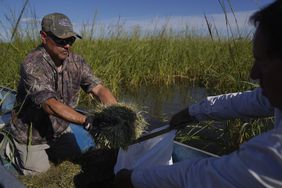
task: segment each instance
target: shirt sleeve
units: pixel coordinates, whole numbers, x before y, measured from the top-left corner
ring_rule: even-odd
[[[90,66],[83,60],[82,61],[82,77],[80,85],[83,90],[88,93],[97,85],[102,83],[102,82],[99,78],[94,75],[92,70]]]
[[[21,67],[21,76],[23,80],[22,80],[25,86],[25,89],[27,94],[36,105],[40,105],[44,103],[47,99],[52,98],[58,98],[56,93],[53,88],[51,78],[46,75],[46,71],[39,65],[35,66],[31,66],[30,64],[22,64]]]
[[[189,107],[189,111],[191,115],[195,117],[199,120],[224,120],[236,118],[246,118],[263,117],[274,116],[274,107],[270,104],[268,99],[262,95],[262,91],[261,88],[254,89],[256,90],[242,92],[226,94],[215,96],[208,97],[200,102]]]

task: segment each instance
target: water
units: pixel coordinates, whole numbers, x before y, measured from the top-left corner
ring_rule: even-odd
[[[172,115],[189,106],[207,97],[210,93],[205,88],[195,87],[191,87],[181,84],[183,85],[176,85],[169,87],[163,87],[141,86],[138,89],[126,90],[120,93],[119,98],[120,101],[137,104],[141,106],[152,116],[161,120],[170,120]],[[219,138],[221,137],[222,131],[217,128],[218,126],[222,126],[222,124],[209,124],[209,127],[203,129],[201,128],[207,124],[203,123],[196,128],[192,125],[191,126],[187,126],[181,131],[187,138],[186,140],[189,142],[184,141],[184,143],[209,152],[218,154],[222,152],[222,147],[217,143]],[[188,135],[191,129],[195,130],[189,134],[191,134],[200,130],[196,135],[195,139],[191,139]]]
[[[137,89],[129,90],[125,90],[119,94],[119,100],[127,103],[133,103],[139,105],[145,109],[149,114],[160,119],[168,120],[175,113],[188,106],[189,105],[194,103],[202,99],[208,95],[207,90],[204,88],[194,87],[190,87],[186,85],[182,84],[183,85],[176,85],[168,87],[141,86]]]

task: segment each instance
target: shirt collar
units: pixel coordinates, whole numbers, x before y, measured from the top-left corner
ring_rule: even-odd
[[[56,66],[50,55],[48,53],[42,44],[39,46],[39,48],[42,54],[43,58],[53,69],[57,70]],[[68,57],[64,60],[63,64],[62,71],[64,70],[67,63],[69,57]]]

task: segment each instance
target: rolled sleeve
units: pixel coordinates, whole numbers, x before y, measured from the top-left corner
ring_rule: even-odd
[[[40,105],[41,105],[47,100],[51,98],[54,98],[58,100],[58,98],[56,94],[57,93],[55,93],[51,91],[46,90],[42,90],[42,91],[37,92],[32,95],[31,96],[31,97],[35,104]]]

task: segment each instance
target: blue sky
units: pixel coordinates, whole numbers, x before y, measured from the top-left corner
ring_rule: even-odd
[[[214,24],[217,28],[222,29],[226,26],[222,8],[217,0],[82,0],[78,1],[70,0],[29,0],[28,8],[23,17],[21,23],[23,23],[34,19],[33,13],[35,13],[37,21],[40,22],[41,18],[45,15],[52,12],[60,12],[69,16],[73,23],[75,28],[78,32],[82,29],[83,25],[86,26],[92,23],[94,19],[93,18],[96,14],[95,24],[105,29],[96,32],[101,32],[120,21],[128,31],[129,30],[138,25],[143,29],[149,31],[158,28],[165,24],[178,31],[181,27],[189,26],[191,28],[196,28],[200,30],[206,27],[204,17],[203,15],[206,14],[210,22]],[[236,18],[240,27],[244,30],[248,30],[249,26],[247,22],[249,16],[255,11],[273,1],[271,0],[229,0],[231,3],[236,15]],[[7,28],[9,27],[9,23],[6,18],[12,15],[18,16],[25,0],[0,0],[0,22],[1,20],[0,30],[3,38],[3,26]],[[220,0],[224,2],[228,12],[231,12],[227,0]],[[234,17],[230,13],[230,21],[231,25],[235,23]]]

